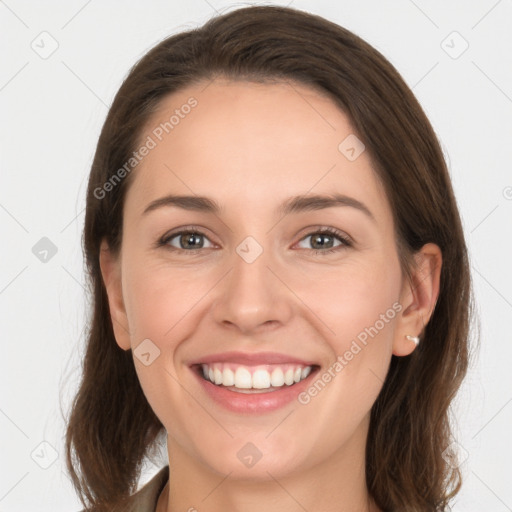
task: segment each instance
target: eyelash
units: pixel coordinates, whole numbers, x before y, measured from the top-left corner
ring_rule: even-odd
[[[328,235],[337,238],[342,244],[332,248],[324,250],[314,249],[307,249],[315,254],[321,254],[323,255],[333,253],[345,248],[352,247],[353,243],[349,238],[339,231],[333,228],[316,228],[316,231],[311,231],[299,240],[299,242],[313,235]],[[198,254],[196,253],[204,248],[194,249],[182,249],[174,247],[168,245],[168,242],[179,235],[188,234],[192,234],[201,236],[208,238],[205,234],[197,230],[189,228],[168,235],[164,235],[157,243],[157,247],[164,247],[173,252]]]

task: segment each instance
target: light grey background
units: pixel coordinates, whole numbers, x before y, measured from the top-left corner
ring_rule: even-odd
[[[208,0],[132,2],[87,0],[33,2],[10,0],[0,3],[0,34],[3,60],[0,67],[1,155],[0,222],[2,233],[0,292],[2,350],[1,354],[0,443],[1,448],[0,511],[73,511],[81,508],[65,473],[63,444],[64,426],[61,409],[66,412],[77,385],[86,306],[81,241],[87,178],[95,146],[107,109],[124,76],[136,60],[165,36],[202,24],[217,11],[224,12],[250,3]],[[511,374],[512,263],[512,66],[512,4],[511,0],[449,1],[400,0],[383,2],[377,0],[272,2],[315,12],[355,32],[381,51],[392,62],[416,94],[436,130],[448,162],[465,227],[481,324],[481,347],[453,410],[461,453],[467,457],[462,467],[466,480],[453,508],[457,512],[499,512],[512,510],[511,468],[512,382]],[[147,464],[141,483],[148,481],[157,468]],[[46,236],[58,250],[44,254]]]

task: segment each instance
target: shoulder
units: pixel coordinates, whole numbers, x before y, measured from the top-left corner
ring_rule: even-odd
[[[156,474],[139,490],[132,496],[133,501],[131,502],[129,512],[154,512],[159,496],[165,485],[168,479],[169,473],[169,467],[168,465],[164,467]]]
[[[154,512],[160,494],[168,479],[169,473],[169,467],[168,465],[164,467],[156,474],[139,490],[132,496],[133,501],[131,502],[129,512]]]
[[[156,474],[141,488],[137,492],[131,496],[130,502],[130,506],[125,512],[154,512],[159,496],[167,481],[169,476],[169,467],[168,465],[164,467]],[[87,512],[84,508],[81,512]]]

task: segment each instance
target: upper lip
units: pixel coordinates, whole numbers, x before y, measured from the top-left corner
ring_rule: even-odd
[[[190,363],[191,366],[197,364],[206,364],[218,362],[229,362],[244,365],[282,364],[287,363],[308,366],[313,366],[317,363],[300,359],[289,355],[272,352],[265,352],[251,353],[235,351],[231,351],[204,356]]]

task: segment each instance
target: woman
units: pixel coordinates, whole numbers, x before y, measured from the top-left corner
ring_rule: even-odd
[[[172,36],[156,46],[134,66],[116,96],[102,130],[90,175],[83,244],[93,291],[93,310],[81,385],[71,411],[66,439],[69,471],[84,505],[92,510],[216,510],[444,511],[461,486],[448,417],[449,405],[466,373],[472,297],[466,245],[449,176],[436,136],[416,99],[392,65],[376,50],[350,32],[322,18],[288,7],[246,7],[213,19],[200,28]],[[165,430],[169,464],[136,494],[142,462]]]

